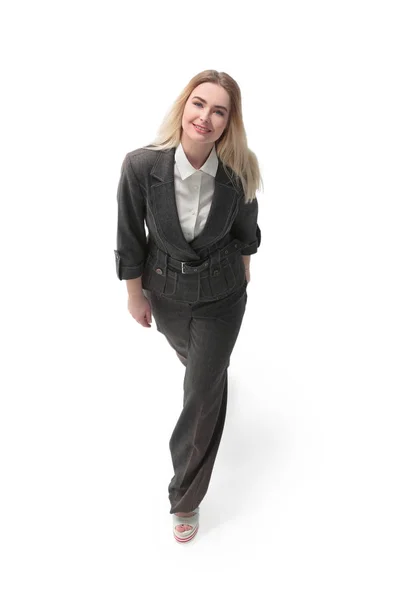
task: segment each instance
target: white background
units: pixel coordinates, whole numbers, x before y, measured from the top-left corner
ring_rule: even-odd
[[[1,259],[2,263],[1,322],[0,509],[1,599],[113,600],[186,597],[196,599],[237,597],[322,600],[399,598],[399,353],[399,211],[399,24],[396,2],[345,1],[329,2],[123,2],[22,2],[2,8]],[[229,396],[225,430],[208,492],[202,504],[199,534],[192,545],[178,545],[173,538],[167,487],[173,474],[168,441],[181,409],[184,368],[156,327],[141,328],[127,312],[126,284],[115,273],[116,191],[124,154],[151,142],[164,115],[192,76],[209,68],[229,73],[240,84],[248,143],[259,159],[265,189],[258,193],[262,245],[252,258],[247,310],[229,369]]]

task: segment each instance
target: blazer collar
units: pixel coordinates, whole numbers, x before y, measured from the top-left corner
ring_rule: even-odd
[[[170,181],[174,181],[174,170],[175,154],[178,148],[174,147],[169,149],[157,151],[158,157],[151,171],[151,175],[160,181],[166,183]],[[222,162],[217,155],[214,146],[213,153],[215,150],[215,155],[218,161],[218,165],[215,176],[216,183],[227,185],[230,187],[235,187],[227,173],[225,171]],[[231,170],[227,167],[226,167],[227,171]],[[206,162],[210,159],[211,154],[208,159]]]

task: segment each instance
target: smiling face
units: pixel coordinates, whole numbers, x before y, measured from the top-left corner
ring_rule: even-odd
[[[187,136],[191,142],[212,144],[219,139],[226,127],[228,122],[230,109],[230,100],[228,92],[222,87],[216,84],[209,82],[204,82],[194,89],[186,103],[182,119],[183,136]],[[195,125],[202,126],[206,131],[197,129]]]

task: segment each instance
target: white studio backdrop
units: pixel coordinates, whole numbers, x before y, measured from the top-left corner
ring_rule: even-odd
[[[395,2],[349,2],[144,3],[126,2],[22,3],[1,8],[3,72],[1,157],[2,357],[0,432],[0,521],[1,597],[5,600],[32,598],[84,599],[173,598],[179,592],[210,599],[239,594],[278,599],[398,598],[399,526],[399,275],[399,22]],[[167,487],[173,472],[167,443],[181,408],[184,369],[153,322],[151,329],[141,328],[127,312],[126,284],[115,273],[116,191],[125,153],[151,142],[167,110],[194,73],[210,68],[229,73],[240,84],[248,143],[259,159],[265,188],[258,195],[262,245],[252,258],[247,310],[229,369],[229,397],[225,430],[202,514],[201,532],[192,548],[177,548],[172,536]]]

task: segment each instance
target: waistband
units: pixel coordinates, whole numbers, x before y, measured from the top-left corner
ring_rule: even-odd
[[[173,270],[185,274],[189,274],[198,273],[204,271],[210,264],[214,264],[234,253],[237,253],[244,244],[235,238],[229,244],[222,248],[213,251],[205,258],[199,261],[180,261],[173,258],[159,248],[149,239],[148,252],[154,259],[163,259],[163,263]]]

